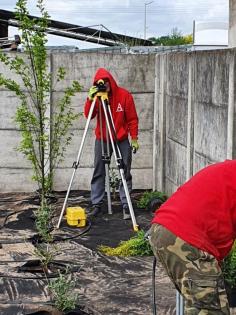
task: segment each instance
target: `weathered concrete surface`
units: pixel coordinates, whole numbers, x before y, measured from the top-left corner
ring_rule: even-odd
[[[84,104],[87,96],[87,92],[92,84],[93,78],[96,71],[99,67],[105,67],[112,73],[119,85],[124,87],[132,93],[135,101],[140,122],[139,127],[140,150],[134,157],[133,170],[134,188],[152,188],[152,146],[153,113],[154,91],[154,55],[128,55],[96,53],[55,53],[50,54],[48,61],[53,77],[52,81],[53,91],[51,97],[51,116],[56,110],[56,106],[58,101],[62,96],[66,88],[71,84],[73,80],[78,80],[82,86],[82,91],[72,98],[72,105],[77,113],[82,113]],[[13,119],[19,102],[14,94],[1,87],[0,110],[0,135],[1,139],[0,154],[0,192],[23,191],[34,191],[36,186],[31,179],[31,166],[20,153],[15,150],[19,144],[21,137],[17,126]],[[82,115],[72,126],[72,130],[75,135],[71,144],[68,148],[64,162],[56,172],[54,180],[54,189],[62,190],[66,190],[71,176],[72,168],[71,170],[72,162],[76,160],[86,120]],[[90,189],[90,183],[93,164],[94,131],[95,121],[91,121],[80,162],[81,168],[82,178],[74,183],[74,189]],[[5,65],[0,64],[0,70],[6,77],[13,78],[23,87],[20,78],[10,72]],[[64,81],[56,83],[56,75],[58,68],[64,65],[66,69],[67,73]],[[148,177],[143,177],[143,170],[148,173]]]
[[[222,50],[170,53],[156,55],[129,55],[94,53],[53,53],[48,60],[53,76],[53,90],[51,98],[52,114],[56,109],[56,104],[66,87],[76,78],[83,85],[82,92],[72,98],[72,104],[78,113],[82,112],[88,89],[91,85],[95,71],[100,67],[106,67],[114,76],[120,85],[125,87],[132,92],[135,100],[140,121],[140,131],[139,135],[140,149],[137,154],[133,156],[133,177],[134,189],[145,188],[152,188],[164,191],[170,194],[198,170],[207,165],[230,157],[235,159],[236,153],[235,121],[236,121],[234,92],[235,84],[234,78],[235,68],[235,49],[226,49]],[[31,166],[20,153],[15,151],[20,139],[19,130],[11,119],[14,115],[16,108],[17,100],[13,94],[1,88],[0,111],[1,116],[0,123],[1,148],[0,153],[0,191],[32,191],[36,189],[36,185],[31,181]],[[82,115],[73,125],[72,130],[75,135],[65,155],[65,160],[56,171],[54,179],[54,190],[66,190],[70,180],[72,172],[71,164],[76,160],[86,121]],[[93,130],[95,122],[92,121],[88,131],[77,175],[72,189],[90,189],[90,182],[92,174],[94,137]],[[67,71],[65,81],[55,84],[56,71],[61,64],[66,65]],[[6,75],[12,75],[1,63],[0,70]],[[233,119],[233,129],[229,126]]]
[[[229,0],[229,26],[228,43],[229,47],[236,47],[236,1],[234,0]]]
[[[234,79],[235,67],[235,50],[215,50],[213,51],[201,51],[181,53],[168,53],[156,56],[156,65],[155,106],[154,111],[155,115],[154,130],[154,151],[155,174],[153,174],[155,184],[154,188],[164,190],[168,195],[172,193],[190,177],[196,172],[207,165],[230,158],[236,158],[235,131],[235,112],[235,83]],[[231,109],[229,109],[229,98],[231,102]],[[229,70],[231,68],[231,76]]]

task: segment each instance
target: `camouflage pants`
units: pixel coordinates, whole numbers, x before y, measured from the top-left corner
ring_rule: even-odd
[[[196,248],[185,242],[162,226],[157,224],[153,224],[150,233],[150,241],[154,254],[161,263],[178,291],[184,296],[185,304],[185,315],[229,315],[230,313],[225,289],[223,276],[218,263],[214,256]]]

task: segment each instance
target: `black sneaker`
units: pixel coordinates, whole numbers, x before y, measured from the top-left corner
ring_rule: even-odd
[[[101,206],[99,205],[93,205],[88,214],[88,217],[97,217],[101,212]]]
[[[123,206],[123,218],[124,220],[128,220],[132,218],[131,217],[129,210],[128,205],[127,206]]]

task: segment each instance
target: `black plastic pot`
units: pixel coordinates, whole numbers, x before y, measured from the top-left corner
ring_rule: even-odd
[[[37,259],[33,260],[30,260],[21,266],[17,267],[17,272],[19,273],[23,272],[28,272],[34,274],[36,274],[40,276],[45,277],[45,275],[49,278],[58,277],[58,273],[60,270],[60,273],[65,273],[67,269],[67,264],[64,263],[60,261],[53,261],[48,264],[47,268],[46,268],[43,266],[41,261]],[[50,270],[50,274],[49,272]]]
[[[236,307],[236,287],[234,288],[232,288],[228,286],[226,286],[226,291],[229,303],[229,306],[232,308]]]
[[[89,315],[93,313],[88,314],[90,313],[88,313],[83,311],[80,307],[76,307],[74,310],[68,311],[63,314],[68,315]]]
[[[153,199],[152,197],[148,203],[147,207],[148,211],[153,212],[154,212],[162,205],[164,201],[161,199],[157,197],[153,197]]]
[[[51,310],[44,310],[34,311],[26,314],[29,315],[50,315],[54,314],[63,315],[90,315],[94,314],[90,312],[88,313],[84,311],[83,312],[83,308],[79,306],[77,306],[74,310],[62,312],[56,310],[52,308]]]

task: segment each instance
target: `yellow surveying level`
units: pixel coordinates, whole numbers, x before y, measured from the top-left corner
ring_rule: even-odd
[[[67,223],[69,226],[78,227],[84,227],[86,224],[86,216],[85,209],[84,209],[80,207],[68,207],[66,211],[66,215]]]

